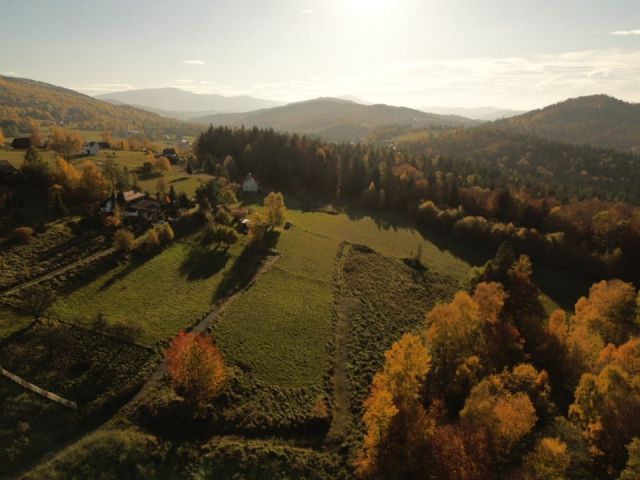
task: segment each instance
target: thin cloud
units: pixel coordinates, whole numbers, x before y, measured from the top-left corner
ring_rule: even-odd
[[[640,35],[640,29],[635,29],[637,30],[621,30],[610,32],[609,35],[619,36],[623,36]]]
[[[183,63],[189,65],[204,65],[205,63],[204,61],[197,59],[192,59],[190,60],[186,60],[181,63]]]
[[[316,12],[312,9],[304,9],[299,12],[303,15],[312,15]]]

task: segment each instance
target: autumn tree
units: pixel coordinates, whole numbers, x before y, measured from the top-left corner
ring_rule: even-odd
[[[455,413],[461,408],[470,389],[486,375],[502,368],[508,364],[522,359],[521,343],[518,332],[509,321],[501,315],[507,296],[501,284],[494,282],[477,284],[473,297],[465,292],[458,292],[450,303],[443,303],[436,306],[426,315],[426,322],[429,326],[426,333],[434,367],[429,384],[430,397],[443,399],[451,413]]]
[[[4,147],[5,139],[4,133],[1,127],[0,128],[0,148]]]
[[[525,480],[565,480],[568,469],[571,461],[566,444],[557,438],[544,437],[535,446],[533,451],[526,456],[523,463],[523,476]]]
[[[284,197],[280,192],[276,193],[272,192],[264,199],[265,210],[269,229],[282,226],[284,224],[286,212]]]
[[[640,477],[640,437],[635,437],[627,447],[628,453],[628,457],[625,469],[621,473],[619,480],[638,480]]]
[[[268,231],[269,225],[268,218],[263,214],[259,212],[254,212],[249,219],[249,234],[251,241],[252,245],[257,245],[261,243],[264,239]]]
[[[175,390],[189,402],[197,405],[204,404],[212,400],[219,392],[226,377],[226,368],[221,354],[210,337],[200,334],[187,333],[182,331],[173,339],[166,353],[166,359],[171,379]]]
[[[77,189],[80,183],[82,174],[78,171],[76,167],[62,157],[58,157],[56,161],[56,170],[55,175],[57,183],[63,186],[66,191],[71,194]]]
[[[104,199],[108,192],[108,185],[100,169],[91,161],[88,160],[83,163],[81,178],[81,187],[83,191],[83,197],[88,201],[95,201]]]
[[[570,416],[582,429],[604,470],[618,472],[624,467],[627,457],[626,447],[640,431],[640,416],[629,413],[640,411],[640,339],[635,338],[618,347],[610,345],[601,353],[592,372],[586,373],[582,376],[575,393],[575,400],[569,410]]]
[[[170,161],[165,157],[161,156],[156,159],[155,158],[154,165],[156,170],[161,174],[163,174],[171,170],[171,165]]]
[[[69,161],[73,155],[79,152],[82,148],[84,141],[78,132],[71,132],[58,127],[54,127],[50,136],[49,142],[49,146],[58,153],[66,160]]]
[[[43,143],[42,135],[39,127],[38,123],[32,120],[30,123],[30,137],[31,145],[37,147],[42,147]]]
[[[363,417],[366,429],[364,444],[357,461],[357,470],[360,477],[367,478],[382,478],[387,479],[413,478],[419,472],[424,472],[428,440],[433,427],[423,407],[420,393],[425,379],[430,368],[430,357],[422,339],[418,335],[407,333],[385,353],[385,362],[382,370],[374,376],[370,397],[364,403],[365,411]]]
[[[554,408],[549,398],[550,389],[544,372],[538,372],[532,365],[521,364],[508,371],[487,377],[473,388],[460,415],[462,420],[475,428],[486,429],[490,436],[499,460],[508,461],[522,453],[523,439],[531,433],[540,416],[551,417]]]
[[[588,297],[582,297],[576,304],[574,322],[578,324],[582,324],[601,337],[604,343],[613,343],[618,345],[628,340],[630,336],[640,334],[640,324],[638,316],[638,296],[634,286],[630,283],[626,283],[619,280],[605,280],[593,285],[590,289]]]

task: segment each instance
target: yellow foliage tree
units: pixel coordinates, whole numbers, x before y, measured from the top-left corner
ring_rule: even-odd
[[[283,194],[279,192],[277,193],[271,192],[264,200],[264,205],[266,208],[266,213],[268,225],[270,229],[281,226],[284,224],[286,212],[286,208]]]
[[[358,474],[362,477],[386,477],[386,472],[392,472],[398,478],[402,478],[403,473],[419,467],[423,450],[434,425],[430,422],[422,405],[420,395],[421,388],[430,368],[430,357],[422,339],[414,334],[406,334],[385,353],[384,368],[374,376],[370,397],[364,403],[365,412],[363,418],[366,428],[364,444],[357,461]]]
[[[571,460],[566,444],[557,438],[549,437],[543,437],[536,445],[533,451],[526,456],[523,465],[523,476],[525,480],[566,480],[566,474],[570,464]]]
[[[92,162],[87,160],[83,163],[81,179],[81,183],[85,198],[88,201],[94,201],[104,199],[108,192],[108,185],[100,169]]]

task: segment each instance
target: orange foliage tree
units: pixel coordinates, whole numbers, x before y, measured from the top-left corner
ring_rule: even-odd
[[[226,376],[226,368],[221,354],[210,337],[200,334],[189,333],[182,331],[173,339],[166,353],[166,358],[174,389],[188,401],[195,404],[203,404],[213,399],[219,392]]]

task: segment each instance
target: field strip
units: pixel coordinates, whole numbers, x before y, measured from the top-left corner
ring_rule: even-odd
[[[47,399],[77,411],[78,405],[74,402],[66,399],[56,394],[41,388],[4,369],[5,368],[0,367],[0,374],[8,379],[25,388]]]
[[[30,286],[35,285],[47,279],[52,278],[69,270],[85,262],[89,262],[96,259],[114,252],[114,248],[112,247],[75,261],[65,266],[36,278],[10,288],[4,291],[0,292],[0,297],[14,293]]]

